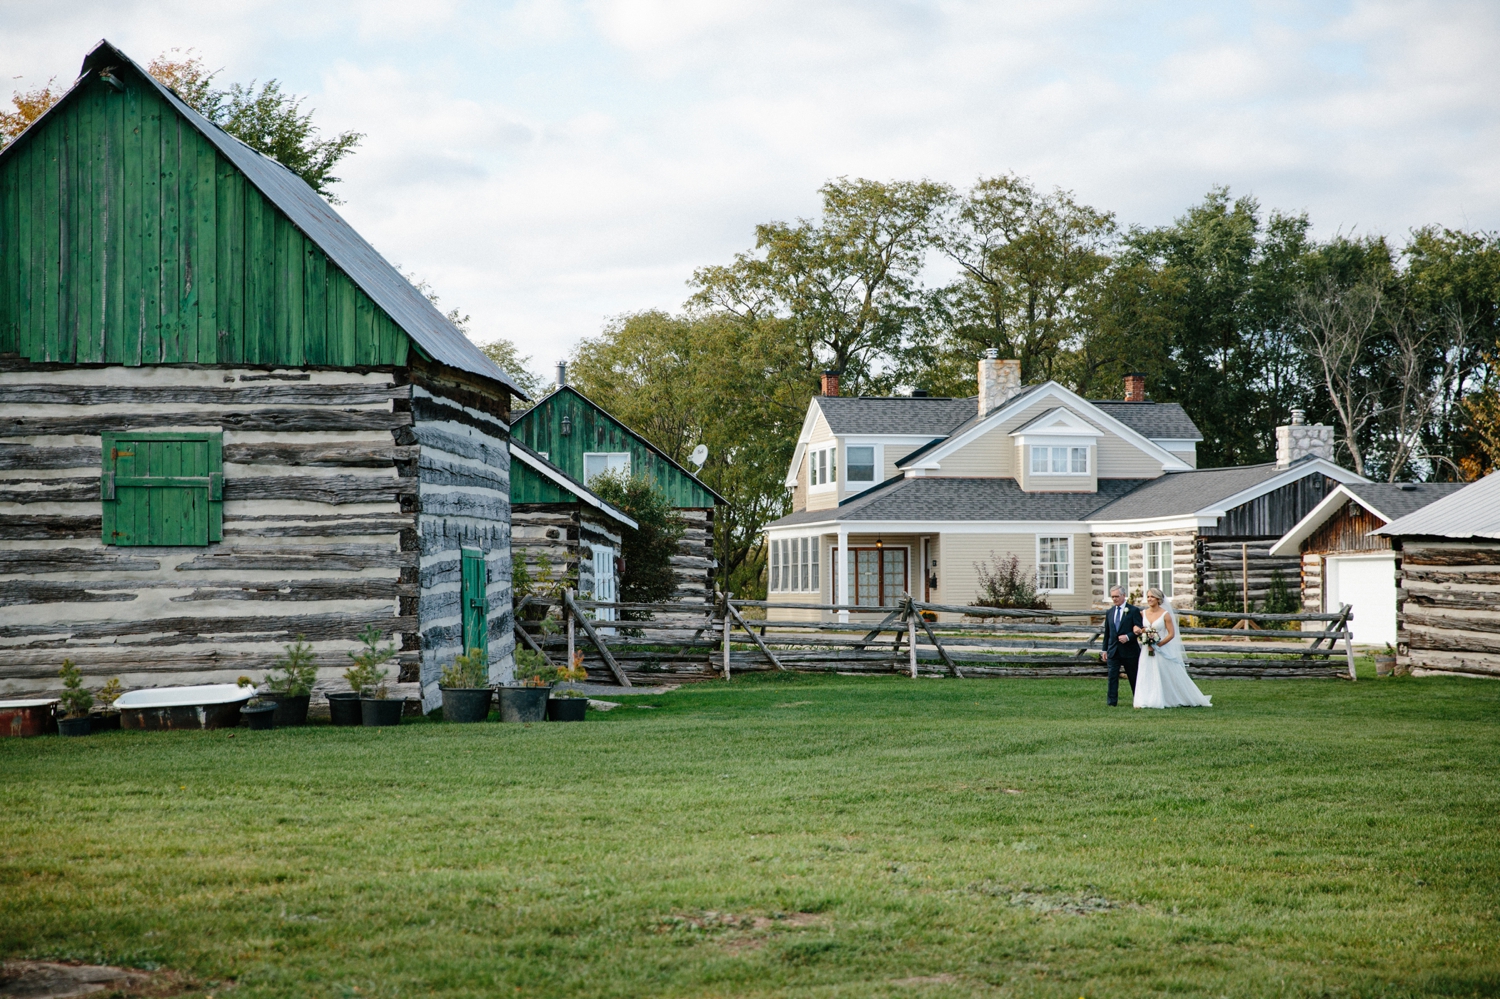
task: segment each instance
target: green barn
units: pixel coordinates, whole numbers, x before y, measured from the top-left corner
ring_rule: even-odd
[[[48,690],[65,656],[96,680],[119,675],[127,687],[228,680],[263,670],[300,634],[313,645],[321,667],[319,693],[335,687],[360,632],[370,626],[398,646],[400,692],[428,707],[438,703],[438,672],[465,646],[486,645],[494,679],[509,677],[514,643],[511,603],[509,440],[512,396],[526,395],[297,175],[214,126],[108,42],[89,52],[77,80],[58,103],[0,152],[0,606],[0,695]]]
[[[564,381],[555,390],[516,417],[512,430],[514,438],[584,486],[596,475],[614,470],[648,478],[686,520],[687,529],[674,562],[678,580],[675,600],[688,602],[709,601],[713,592],[713,532],[715,507],[727,501],[668,455]],[[511,499],[518,525],[528,516],[544,514],[551,495],[539,479],[513,479]]]

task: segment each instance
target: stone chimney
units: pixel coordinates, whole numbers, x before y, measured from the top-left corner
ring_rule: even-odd
[[[829,370],[823,372],[821,378],[821,395],[827,397],[837,397],[839,394],[839,372]]]
[[[1124,377],[1124,402],[1145,402],[1145,375],[1141,373],[1130,373]]]
[[[1277,468],[1286,468],[1306,457],[1318,457],[1333,461],[1333,427],[1321,424],[1309,425],[1305,423],[1305,411],[1298,409],[1292,409],[1290,424],[1276,427],[1277,455]]]
[[[997,348],[988,348],[978,362],[978,415],[983,417],[1001,406],[1021,390],[1020,361],[1013,359],[999,359]]]

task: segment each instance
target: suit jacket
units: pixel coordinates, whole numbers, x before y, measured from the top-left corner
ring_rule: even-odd
[[[1141,609],[1127,602],[1123,606],[1123,612],[1117,628],[1114,622],[1116,608],[1112,605],[1105,611],[1104,638],[1107,658],[1136,659],[1140,654],[1140,644],[1133,630],[1137,626],[1144,627]],[[1122,635],[1128,636],[1129,640],[1121,644],[1117,638]]]

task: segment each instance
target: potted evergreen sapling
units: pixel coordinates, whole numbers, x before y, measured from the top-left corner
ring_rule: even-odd
[[[388,670],[384,666],[397,654],[393,643],[380,647],[380,632],[372,625],[359,635],[364,647],[357,653],[349,653],[353,665],[344,674],[353,689],[358,691],[362,725],[369,727],[396,725],[400,722],[405,703],[402,699],[389,697]]]
[[[547,717],[549,721],[585,721],[588,702],[587,694],[575,689],[554,687],[547,704]],[[582,683],[587,681],[587,672],[583,665],[584,657],[582,651],[575,651],[572,666],[565,665],[557,670],[557,683]]]
[[[516,665],[513,682],[501,685],[496,689],[499,697],[501,720],[507,722],[539,722],[544,720],[552,684],[558,679],[559,669],[548,662],[540,652],[518,649],[514,652]]]
[[[305,635],[298,634],[295,643],[284,646],[284,654],[276,660],[272,672],[265,677],[260,697],[276,705],[274,724],[278,727],[301,726],[306,724],[312,688],[316,680],[316,668],[312,649],[305,641]]]
[[[120,712],[114,707],[114,703],[124,691],[118,677],[113,677],[94,695],[101,709],[91,714],[91,727],[94,732],[120,729]]]
[[[243,704],[240,711],[241,718],[251,730],[271,730],[274,726],[277,707],[276,701],[256,695]],[[242,687],[254,687],[254,683],[248,676],[240,676],[236,683]]]
[[[58,719],[59,734],[65,736],[81,736],[90,734],[93,728],[89,713],[94,700],[93,696],[82,684],[81,673],[71,659],[66,659],[59,673],[64,682],[64,689],[59,699],[59,708],[62,712],[62,717]]]
[[[487,719],[493,694],[488,684],[487,656],[482,648],[474,647],[465,654],[457,655],[453,664],[443,670],[440,680],[444,720],[465,723],[481,722]]]

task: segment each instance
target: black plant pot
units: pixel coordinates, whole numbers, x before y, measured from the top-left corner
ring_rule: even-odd
[[[367,727],[392,726],[400,723],[405,704],[404,699],[393,699],[361,698],[359,702],[362,715],[362,724]]]
[[[267,703],[262,705],[250,707],[242,707],[240,713],[251,730],[270,730],[274,727],[276,714],[279,708],[273,703]]]
[[[359,693],[352,691],[329,693],[328,698],[331,723],[335,726],[358,726],[362,724],[362,713]]]
[[[547,717],[549,721],[562,722],[581,722],[585,720],[588,702],[587,698],[550,698],[547,703]]]
[[[490,688],[457,688],[441,687],[444,720],[463,723],[483,722],[488,718],[493,692]]]
[[[311,694],[298,695],[273,694],[262,695],[263,699],[275,701],[275,716],[274,723],[276,728],[302,726],[306,724]]]
[[[92,730],[92,723],[90,717],[86,715],[81,717],[57,719],[58,733],[63,736],[85,736],[90,734]]]
[[[508,684],[497,688],[500,705],[501,722],[540,722],[545,719],[547,703],[552,688],[545,686],[538,687],[515,684]]]
[[[91,728],[92,732],[119,730],[121,726],[120,716],[119,712],[102,712],[90,714]]]

